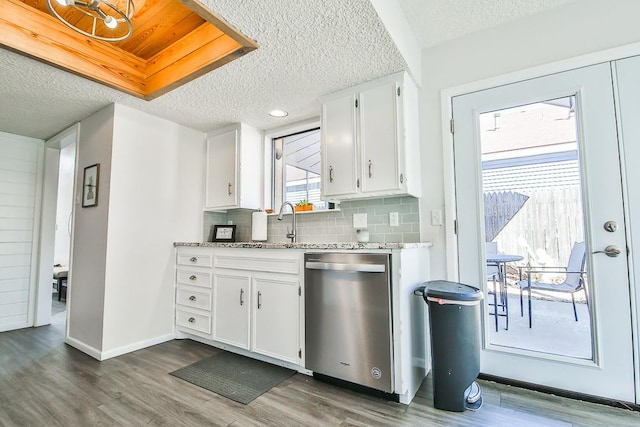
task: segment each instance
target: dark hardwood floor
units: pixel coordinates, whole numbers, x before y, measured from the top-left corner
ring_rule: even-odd
[[[220,350],[188,340],[176,340],[105,361],[99,362],[63,343],[64,312],[54,317],[53,325],[23,330],[0,333],[0,426],[92,426],[96,425],[239,426],[314,426],[337,425],[372,426],[572,426],[640,426],[640,413],[540,393],[480,380],[485,404],[478,412],[452,413],[433,409],[430,380],[426,380],[412,404],[408,406],[364,395],[321,382],[304,375],[296,374],[249,404],[242,405],[169,375],[172,371],[214,354]]]

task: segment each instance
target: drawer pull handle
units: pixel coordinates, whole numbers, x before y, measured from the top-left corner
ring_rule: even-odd
[[[195,297],[197,296],[191,295],[189,298],[190,301],[196,301],[197,298]]]
[[[196,275],[192,275],[188,278],[193,281],[197,279],[197,276]]]
[[[194,263],[197,262],[197,257],[192,257],[191,256],[190,261]]]
[[[194,317],[190,317],[188,320],[189,323],[195,323],[195,319],[196,320]]]

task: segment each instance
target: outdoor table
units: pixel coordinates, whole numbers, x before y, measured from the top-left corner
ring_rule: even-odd
[[[498,269],[499,278],[501,282],[500,287],[500,305],[495,301],[496,329],[497,329],[498,306],[503,307],[504,314],[499,314],[506,318],[506,329],[508,330],[509,319],[508,316],[508,296],[507,289],[506,266],[507,263],[523,260],[523,256],[514,254],[492,253],[490,254],[486,254],[486,261],[487,265],[496,266]]]

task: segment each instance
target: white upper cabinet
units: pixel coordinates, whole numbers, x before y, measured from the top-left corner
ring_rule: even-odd
[[[322,143],[321,152],[323,168],[323,194],[329,196],[346,196],[355,194],[357,190],[356,183],[357,173],[356,124],[356,106],[357,98],[353,93],[346,96],[331,100],[323,104],[321,135]]]
[[[418,197],[422,194],[419,164],[418,99],[417,88],[406,73],[397,73],[323,98],[322,121],[323,190],[323,197],[336,200],[345,199],[379,197],[391,195],[410,195]]]
[[[220,210],[237,208],[258,209],[262,207],[262,189],[263,139],[262,132],[244,124],[238,124],[231,127],[207,133],[205,177],[205,210]]]

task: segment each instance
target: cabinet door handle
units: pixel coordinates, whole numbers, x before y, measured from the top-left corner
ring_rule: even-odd
[[[196,320],[194,317],[190,317],[188,320],[189,323],[195,323],[195,319]]]
[[[196,275],[192,275],[188,278],[192,281],[194,281],[198,278],[197,277]]]
[[[368,167],[368,174],[369,178],[372,178],[372,162],[373,161],[369,160]]]
[[[262,293],[260,292],[258,292],[257,297],[258,297],[257,308],[260,309],[262,305],[261,298]]]
[[[243,306],[244,302],[244,289],[241,289],[240,292],[240,305]]]
[[[197,296],[191,295],[189,298],[190,301],[196,301],[197,298],[195,297]]]
[[[400,179],[400,180],[401,185],[404,181],[404,178],[402,173],[401,172],[399,179]]]
[[[232,183],[228,183],[228,195],[232,195],[231,184]]]
[[[190,262],[194,262],[193,263],[197,262],[197,258],[195,257],[191,257],[190,260]]]
[[[333,170],[333,166],[330,166],[329,169],[329,182],[333,182],[334,180]]]

